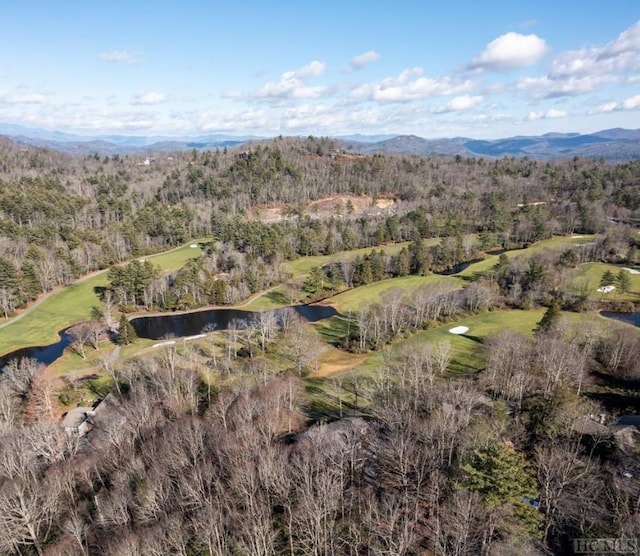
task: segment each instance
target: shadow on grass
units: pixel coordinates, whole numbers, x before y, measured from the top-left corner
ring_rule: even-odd
[[[472,365],[467,364],[453,358],[447,370],[447,375],[451,377],[457,377],[466,376],[477,373],[483,370],[483,368],[476,367]]]
[[[482,278],[483,277],[485,273],[483,272],[475,272],[470,275],[453,275],[456,277],[466,282],[475,282]]]
[[[477,343],[482,344],[484,343],[484,340],[480,337],[472,335],[466,334],[460,334],[460,336],[468,339],[472,341]]]
[[[344,393],[347,393],[343,388],[339,395],[329,392],[335,388],[322,379],[308,378],[305,381],[305,389],[311,400],[311,405],[310,409],[311,413],[329,415],[334,417],[339,415],[341,411],[343,415],[347,412],[351,413],[359,411],[359,408],[353,403],[344,399]]]
[[[333,316],[321,323],[316,325],[316,329],[322,338],[327,342],[335,346],[339,346],[347,336],[356,329],[356,326],[352,319],[341,316]]]
[[[87,377],[82,380],[82,383],[86,386],[87,390],[96,395],[97,397],[102,398],[106,397],[111,391],[113,384],[112,380],[105,380],[105,377],[100,377],[97,375],[92,375]]]
[[[262,297],[268,300],[275,304],[282,305],[288,305],[291,301],[281,292],[275,290],[271,291]]]

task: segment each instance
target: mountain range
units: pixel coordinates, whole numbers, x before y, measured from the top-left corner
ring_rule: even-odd
[[[479,156],[493,158],[508,156],[539,158],[563,158],[575,156],[601,158],[612,161],[640,159],[640,131],[617,128],[587,134],[569,133],[549,133],[539,136],[520,136],[491,140],[481,140],[463,137],[432,139],[427,139],[414,135],[361,135],[335,136],[346,150],[360,154],[393,153],[427,155],[444,155]],[[16,125],[0,124],[0,133],[17,143],[53,149],[72,154],[84,155],[96,153],[103,155],[166,152],[196,149],[200,150],[235,147],[252,141],[263,140],[268,138],[251,135],[239,136],[224,134],[217,134],[187,137],[106,135],[85,136]]]

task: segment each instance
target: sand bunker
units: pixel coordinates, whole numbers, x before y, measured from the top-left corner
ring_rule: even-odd
[[[450,333],[458,335],[468,332],[469,328],[465,326],[458,326],[449,330]]]
[[[631,274],[640,274],[640,270],[627,268],[622,269],[627,271]]]
[[[596,289],[600,293],[609,293],[614,290],[615,290],[615,286],[611,285],[605,285],[607,286],[603,286]]]

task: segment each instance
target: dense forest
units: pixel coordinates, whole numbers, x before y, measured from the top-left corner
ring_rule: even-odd
[[[628,257],[635,262],[638,238],[624,226],[637,222],[640,205],[640,161],[614,165],[595,160],[574,159],[543,163],[532,159],[434,158],[397,155],[353,155],[340,149],[338,141],[310,137],[304,140],[283,138],[250,146],[249,150],[179,153],[152,160],[126,156],[73,158],[63,154],[32,148],[19,148],[6,141],[0,145],[0,275],[2,311],[5,315],[41,294],[88,273],[198,237],[216,237],[215,254],[198,272],[228,273],[229,290],[208,295],[215,302],[233,302],[282,279],[277,263],[287,259],[430,237],[458,237],[478,232],[480,248],[523,246],[556,233],[589,233],[609,231],[606,256]],[[338,195],[393,199],[393,208],[385,211],[352,211],[348,204],[327,219],[304,211],[309,202]],[[440,260],[414,261],[424,271],[446,269],[469,257],[470,245],[464,255],[454,245],[448,253],[440,253]],[[277,206],[286,216],[275,223],[256,219],[254,210]]]
[[[291,303],[314,301],[386,279],[449,273],[492,252],[498,262],[458,288],[430,282],[410,292],[396,288],[342,316],[346,328],[332,346],[354,357],[377,353],[374,369],[308,379],[326,342],[290,309],[257,313],[249,325],[236,322],[196,343],[175,342],[134,359],[103,359],[95,374],[81,381],[54,375],[31,359],[11,360],[0,373],[0,554],[59,555],[459,555],[569,554],[575,538],[640,538],[640,470],[636,428],[617,426],[618,413],[637,413],[640,378],[640,341],[635,328],[611,325],[588,312],[606,304],[568,286],[570,274],[583,263],[604,262],[620,265],[620,273],[603,276],[602,285],[616,284],[621,295],[630,292],[629,274],[621,267],[640,263],[640,161],[613,164],[581,158],[544,162],[526,158],[495,159],[352,154],[337,141],[309,136],[305,139],[279,138],[230,151],[173,153],[150,160],[135,156],[75,157],[0,141],[0,310],[5,319],[38,296],[96,270],[107,269],[108,284],[96,299],[96,320],[72,329],[77,353],[102,341],[102,327],[115,328],[116,307],[121,316],[118,340],[123,348],[136,340],[126,314],[138,310],[180,310],[235,303],[275,285],[287,284]],[[532,336],[504,328],[486,340],[475,338],[481,370],[453,372],[450,342],[408,342],[427,329],[471,315],[543,308]],[[200,239],[205,251],[176,271],[164,275],[146,256],[195,239]],[[522,250],[558,234],[594,234],[593,241],[508,258],[504,250]],[[80,405],[88,387],[99,401],[81,427],[61,428],[58,407]],[[287,262],[316,255],[332,255],[331,264],[315,266],[294,285]],[[323,213],[309,209],[319,200],[343,198]],[[622,298],[610,306],[631,311],[638,300]],[[339,253],[364,248],[353,258]],[[563,310],[585,317],[572,321]]]

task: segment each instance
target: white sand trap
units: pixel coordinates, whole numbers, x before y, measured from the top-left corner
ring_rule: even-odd
[[[192,244],[191,243],[190,248],[196,248],[199,246],[196,244]]]
[[[450,333],[458,335],[468,332],[469,328],[465,326],[458,326],[449,330]]]
[[[582,235],[572,235],[571,238],[574,239],[583,238],[586,236]]]
[[[614,290],[615,290],[615,286],[611,285],[608,285],[604,286],[597,288],[597,291],[601,293],[609,293]]]
[[[640,270],[627,268],[623,268],[631,274],[635,274],[634,275],[640,274]]]

